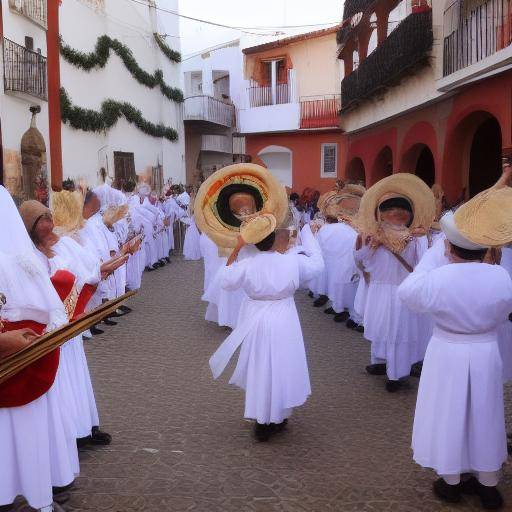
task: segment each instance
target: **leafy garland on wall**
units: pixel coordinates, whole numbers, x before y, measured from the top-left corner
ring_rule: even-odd
[[[165,41],[162,36],[154,32],[154,37],[157,44],[163,53],[167,56],[169,60],[176,63],[180,63],[182,59],[181,54],[177,51],[170,48]]]
[[[113,127],[122,115],[127,121],[133,124],[143,132],[151,136],[164,138],[172,142],[178,140],[178,132],[174,129],[161,124],[155,124],[143,118],[141,111],[136,108],[132,105],[126,102],[120,102],[110,99],[102,101],[100,112],[91,109],[87,109],[73,105],[65,89],[61,87],[60,95],[61,118],[64,123],[68,123],[71,127],[88,132],[103,132]]]
[[[118,40],[110,38],[107,34],[98,38],[93,52],[87,53],[76,50],[65,44],[61,38],[60,45],[60,53],[70,64],[88,71],[96,67],[104,68],[108,61],[111,49],[120,57],[126,67],[132,75],[138,82],[147,87],[152,89],[159,86],[162,94],[172,101],[178,103],[182,103],[184,99],[183,93],[180,89],[171,87],[165,83],[162,70],[158,69],[152,74],[148,73],[139,66],[130,49]],[[174,52],[162,40],[162,43],[171,53]]]

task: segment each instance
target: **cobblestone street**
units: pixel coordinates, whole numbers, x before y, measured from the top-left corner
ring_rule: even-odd
[[[81,452],[81,473],[67,508],[76,511],[167,511],[236,512],[421,511],[480,510],[476,498],[469,498],[457,507],[448,507],[434,498],[430,488],[435,475],[412,463],[410,440],[418,380],[410,379],[409,387],[391,396],[385,391],[383,377],[368,377],[363,369],[368,362],[369,347],[362,335],[348,330],[314,307],[303,290],[296,295],[307,349],[313,393],[306,405],[296,410],[286,431],[266,443],[257,443],[252,436],[252,424],[243,420],[243,391],[227,385],[234,362],[217,382],[212,379],[207,359],[229,332],[204,321],[205,304],[200,301],[202,286],[202,262],[187,262],[175,257],[171,265],[145,276],[141,293],[130,302],[134,312],[85,345],[103,428],[114,436],[111,446]],[[507,466],[501,486],[508,509],[512,511],[512,473]],[[511,419],[510,394],[507,389],[507,417]]]

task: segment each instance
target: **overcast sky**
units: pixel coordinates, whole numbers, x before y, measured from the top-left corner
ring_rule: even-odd
[[[181,14],[228,25],[249,27],[260,26],[282,26],[339,22],[342,16],[343,0],[189,0],[179,0]],[[204,49],[239,37],[239,32],[182,19],[180,21],[181,53],[186,56]],[[316,30],[324,27],[319,26],[299,29],[285,29],[286,35]],[[249,36],[252,44],[257,44],[267,41],[269,37]],[[259,30],[250,30],[255,33]]]

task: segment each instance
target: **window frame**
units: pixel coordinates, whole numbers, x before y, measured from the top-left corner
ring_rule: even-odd
[[[321,161],[320,172],[321,178],[337,178],[338,166],[338,142],[326,142],[321,144]],[[335,156],[334,173],[325,173],[325,147],[335,147]]]

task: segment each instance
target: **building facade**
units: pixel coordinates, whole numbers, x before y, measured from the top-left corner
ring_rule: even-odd
[[[332,188],[336,178],[340,173],[343,160],[343,137],[339,124],[340,97],[339,93],[340,67],[336,55],[336,27],[291,37],[244,49],[244,76],[246,83],[244,98],[238,113],[239,131],[246,139],[246,150],[253,162],[262,164],[269,168],[284,185],[300,192],[306,187],[313,187],[323,191]]]
[[[111,180],[121,184],[126,180],[145,181],[158,191],[171,179],[176,183],[185,182],[185,165],[182,80],[178,39],[164,38],[163,34],[178,34],[178,18],[174,17],[163,26],[155,4],[144,5],[124,0],[67,0],[60,6],[60,23],[62,40],[61,57],[62,153],[64,179],[69,178],[95,185],[100,179],[100,169],[104,169]],[[165,3],[166,8],[177,9],[178,1]],[[86,26],[88,30],[80,30],[78,26]]]
[[[493,184],[501,173],[502,157],[512,151],[512,71],[511,4],[509,0],[432,0],[380,0],[376,3],[365,0],[347,0],[344,9],[344,23],[338,34],[339,56],[343,63],[341,126],[345,137],[341,177],[350,179],[364,180],[368,186],[392,172],[414,172],[430,185],[437,183],[442,186],[451,202],[473,195]]]

